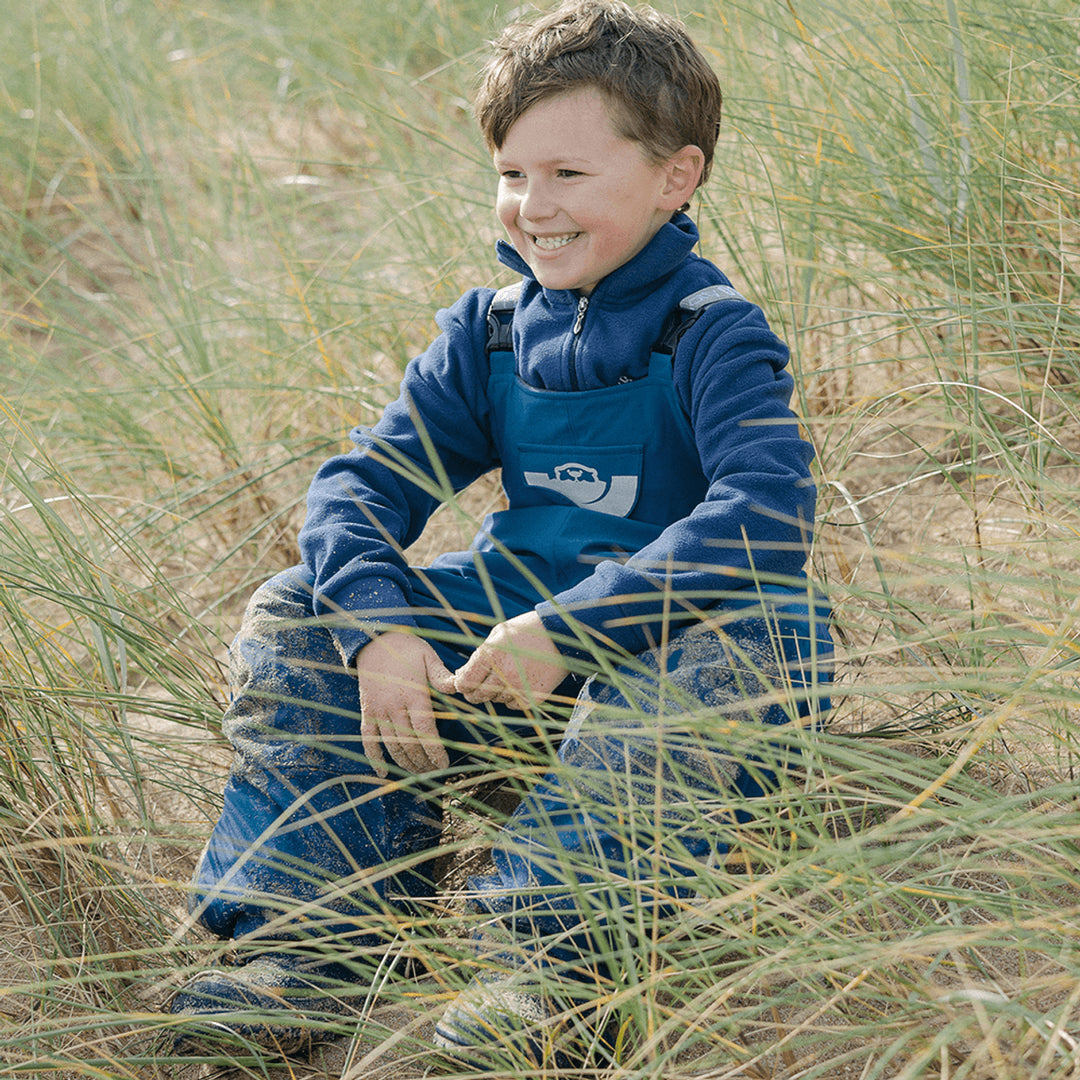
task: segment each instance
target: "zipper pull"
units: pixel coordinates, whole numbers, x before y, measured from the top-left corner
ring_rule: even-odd
[[[581,332],[585,315],[589,302],[589,296],[581,296],[578,301],[576,320],[571,333],[575,336]]]

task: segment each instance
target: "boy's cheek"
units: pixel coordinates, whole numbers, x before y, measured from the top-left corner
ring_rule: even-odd
[[[496,216],[502,225],[509,230],[516,219],[518,203],[517,200],[500,192],[500,195],[496,198],[495,207],[495,212]]]

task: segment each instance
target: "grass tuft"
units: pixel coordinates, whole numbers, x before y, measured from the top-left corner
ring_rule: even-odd
[[[470,285],[505,282],[490,253],[492,179],[467,108],[479,56],[496,28],[489,5],[401,0],[386,6],[212,2],[194,7],[55,0],[8,11],[0,61],[0,1077],[421,1076],[431,1066],[430,1021],[471,972],[463,878],[483,868],[494,828],[542,765],[521,748],[448,780],[445,895],[407,925],[384,916],[392,948],[348,1020],[312,1022],[338,1039],[306,1063],[280,1067],[241,1048],[182,1066],[172,1058],[160,1008],[183,975],[227,954],[186,925],[185,885],[219,803],[228,753],[220,735],[225,645],[253,586],[292,562],[308,476],[354,423],[375,419],[407,362],[433,335],[432,313]],[[589,1049],[594,1076],[804,1079],[1068,1080],[1080,1074],[1076,776],[1080,761],[1080,375],[1080,116],[1076,5],[932,0],[761,5],[708,2],[680,12],[719,70],[728,104],[715,173],[697,211],[703,245],[792,345],[802,419],[816,449],[820,499],[813,571],[830,591],[840,649],[834,717],[826,733],[730,731],[733,751],[798,749],[801,762],[737,830],[729,806],[694,809],[710,827],[733,832],[730,860],[696,874],[693,899],[663,910],[645,881],[634,911],[605,908],[603,872],[587,897],[607,939],[605,982],[568,1022],[601,1015],[610,1037]],[[499,492],[488,482],[440,513],[412,556],[460,546]],[[428,967],[424,981],[388,963],[397,952]]]

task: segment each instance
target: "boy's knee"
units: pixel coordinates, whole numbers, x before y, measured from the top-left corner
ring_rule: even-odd
[[[246,608],[245,621],[268,617],[284,619],[312,618],[313,609],[314,577],[305,565],[298,565],[281,572],[264,582],[255,589]]]
[[[311,574],[304,566],[298,566],[282,572],[260,585],[251,596],[239,629],[230,649],[231,675],[234,691],[255,684],[279,687],[279,694],[290,686],[297,690],[321,678],[348,674],[331,635],[314,613],[312,603],[313,592]],[[306,700],[302,694],[297,694],[298,700]],[[352,687],[352,674],[347,684]]]

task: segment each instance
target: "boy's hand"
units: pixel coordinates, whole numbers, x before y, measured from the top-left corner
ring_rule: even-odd
[[[410,633],[388,632],[375,638],[360,650],[356,663],[362,719],[361,733],[364,752],[381,778],[388,774],[383,748],[398,766],[415,774],[447,768],[449,764],[448,755],[439,735],[431,699],[431,689],[450,694],[455,692],[454,677],[428,643]]]
[[[530,704],[544,700],[554,691],[568,674],[566,663],[543,627],[540,617],[534,611],[526,613],[496,625],[483,643],[453,677],[456,691],[473,704],[494,701],[524,711]]]

